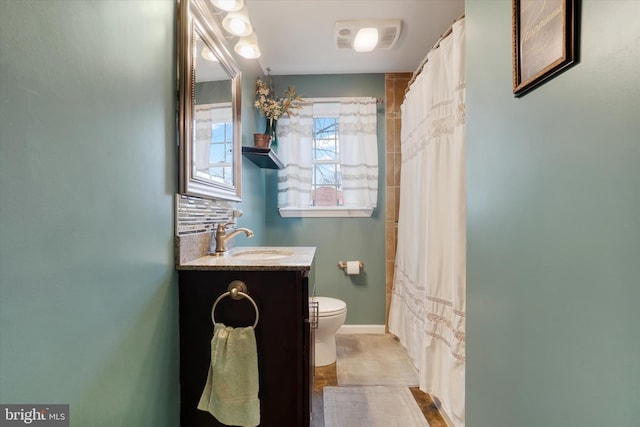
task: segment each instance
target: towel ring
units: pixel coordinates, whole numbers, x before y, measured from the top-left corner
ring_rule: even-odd
[[[254,330],[257,325],[259,318],[259,311],[257,306],[254,300],[248,295],[247,291],[247,287],[245,283],[239,280],[233,280],[228,286],[228,291],[220,295],[215,301],[212,308],[211,314],[212,320],[214,325],[218,324],[215,319],[215,309],[220,300],[228,296],[235,300],[240,300],[238,299],[244,298],[248,299],[254,307],[256,315],[255,321],[252,327]]]

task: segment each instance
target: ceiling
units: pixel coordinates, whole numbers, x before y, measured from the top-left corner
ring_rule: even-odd
[[[423,59],[439,38],[464,11],[464,0],[245,0],[251,22],[257,35],[262,56],[259,60],[264,70],[269,67],[273,75],[413,72],[418,68]],[[394,46],[390,49],[361,53],[337,48],[334,38],[334,26],[337,20],[402,19],[402,26],[399,38]]]

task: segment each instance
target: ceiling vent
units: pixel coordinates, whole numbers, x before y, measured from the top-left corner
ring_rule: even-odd
[[[400,34],[402,21],[399,19],[387,19],[383,20],[365,20],[337,21],[334,27],[334,40],[338,49],[353,49],[353,41],[356,35],[361,28],[374,28],[378,29],[379,39],[376,49],[389,49],[393,47],[397,41]]]

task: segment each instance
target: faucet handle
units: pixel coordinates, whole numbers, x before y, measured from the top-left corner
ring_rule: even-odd
[[[234,222],[231,222],[227,223],[218,223],[216,230],[216,234],[225,232],[227,227],[231,225],[235,225],[235,223]]]

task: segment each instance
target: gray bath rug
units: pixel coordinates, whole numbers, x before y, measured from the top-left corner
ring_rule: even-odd
[[[390,334],[337,334],[336,338],[337,352],[337,379],[339,385],[374,385],[397,386],[419,386],[417,372],[403,346]]]
[[[429,426],[413,396],[407,387],[370,386],[326,387],[323,389],[325,427],[425,427]]]

